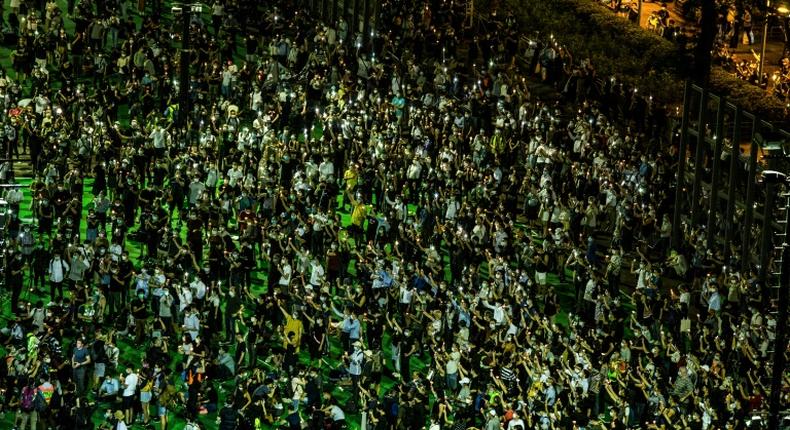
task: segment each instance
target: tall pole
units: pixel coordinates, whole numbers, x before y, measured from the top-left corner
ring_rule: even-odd
[[[767,0],[766,5],[766,14],[764,20],[763,32],[761,44],[761,51],[759,64],[758,71],[758,83],[760,86],[763,82],[763,70],[765,59],[766,47],[768,35],[768,23],[770,15],[770,7],[771,3],[770,0]]]
[[[754,212],[755,184],[757,164],[758,145],[754,138],[757,130],[758,118],[753,118],[750,142],[751,142],[750,151],[750,157],[748,161],[747,182],[746,196],[743,229],[743,236],[741,252],[741,259],[742,271],[748,270],[751,260],[751,247],[753,216]]]
[[[731,143],[730,156],[729,178],[728,187],[728,197],[725,226],[726,230],[725,249],[725,262],[729,261],[731,254],[731,246],[733,239],[735,229],[734,220],[735,202],[737,189],[736,182],[737,168],[739,161],[739,146],[741,135],[740,127],[741,125],[741,113],[740,108],[736,108],[734,119],[734,126],[733,139]]]
[[[758,279],[761,285],[766,286],[766,281],[769,270],[768,266],[769,262],[771,246],[773,241],[774,233],[772,224],[773,218],[775,195],[775,184],[765,181],[765,196],[762,214],[763,216],[761,228],[760,250]],[[767,294],[763,294],[763,303],[768,305]]]
[[[694,160],[695,166],[692,194],[692,198],[691,221],[692,225],[697,223],[700,218],[700,201],[702,174],[704,166],[704,155],[703,151],[704,145],[707,145],[706,134],[706,117],[708,98],[707,88],[702,88],[698,114],[697,129],[697,135]]]
[[[672,225],[671,248],[676,249],[680,246],[680,226],[682,199],[686,193],[685,186],[685,169],[687,161],[686,158],[689,122],[688,124],[691,95],[691,83],[687,80],[685,85],[684,100],[681,122],[681,130],[679,146],[677,178],[675,193],[675,201]]]
[[[185,135],[187,130],[188,116],[191,110],[189,104],[190,74],[189,70],[190,64],[190,51],[191,47],[190,38],[190,17],[191,7],[188,5],[182,5],[182,42],[180,63],[180,79],[179,96],[178,125]]]
[[[724,115],[726,108],[726,103],[724,97],[719,97],[715,134],[713,137],[714,142],[713,161],[709,202],[709,208],[707,220],[707,243],[709,247],[714,246],[714,234],[718,232],[718,223],[716,223],[717,214],[719,207],[719,186],[721,171],[721,159],[722,144],[724,136]]]
[[[785,232],[783,244],[780,283],[778,293],[778,310],[776,320],[776,328],[774,346],[774,355],[771,384],[771,390],[769,396],[769,429],[779,429],[783,376],[786,364],[785,355],[787,348],[786,330],[789,303],[790,283],[790,246],[787,235],[790,231],[790,207],[785,212]],[[790,204],[790,195],[785,194],[786,205]]]
[[[637,26],[641,27],[642,9],[642,5],[643,1],[642,0],[638,0],[637,5],[638,3],[637,10],[637,22],[636,20]]]

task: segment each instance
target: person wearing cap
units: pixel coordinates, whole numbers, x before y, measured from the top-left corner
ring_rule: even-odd
[[[459,381],[460,389],[456,397],[459,402],[466,403],[471,402],[471,392],[470,385],[471,381],[468,377],[464,377]]]
[[[490,409],[487,416],[484,428],[484,430],[500,430],[501,426],[501,421],[495,409]]]

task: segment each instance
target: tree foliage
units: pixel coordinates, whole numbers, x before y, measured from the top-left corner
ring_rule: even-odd
[[[671,104],[681,104],[683,97],[683,82],[693,75],[693,57],[673,43],[624,19],[617,18],[610,9],[596,1],[586,0],[507,0],[506,3],[519,20],[525,33],[536,31],[544,35],[553,34],[561,44],[565,45],[576,59],[589,58],[601,76],[614,76],[651,94],[659,101]],[[774,121],[782,121],[785,117],[785,105],[776,98],[716,66],[711,71],[708,83],[712,92],[725,96],[733,103],[748,111]]]

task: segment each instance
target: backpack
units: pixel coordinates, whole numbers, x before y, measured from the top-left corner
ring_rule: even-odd
[[[105,349],[105,345],[103,341],[96,340],[92,345],[90,352],[91,358],[94,363],[107,363],[108,359],[107,354]]]
[[[30,412],[34,410],[35,406],[36,393],[36,389],[32,387],[28,386],[22,389],[21,396],[21,406],[22,410],[26,412]]]
[[[45,412],[48,408],[48,404],[41,391],[36,389],[36,393],[34,403],[34,407],[35,411],[40,413]]]

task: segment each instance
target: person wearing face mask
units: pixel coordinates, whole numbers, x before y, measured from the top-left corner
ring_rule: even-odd
[[[158,313],[158,328],[161,328],[169,337],[174,333],[173,324],[173,317],[172,308],[174,300],[168,287],[164,287],[162,290],[162,295],[159,300]]]
[[[129,255],[127,251],[123,251],[118,265],[121,282],[121,303],[125,306],[128,302],[128,295],[131,282],[136,273],[134,265],[129,259]]]
[[[63,284],[69,269],[69,264],[61,258],[60,252],[56,252],[53,257],[49,262],[48,271],[50,282],[50,297],[52,301],[56,301],[56,294],[62,301],[63,297]]]
[[[36,240],[31,230],[30,225],[24,225],[21,231],[18,236],[18,242],[21,248],[21,252],[27,264],[32,261],[32,255],[34,247]]]
[[[39,235],[45,235],[49,236],[51,233],[54,215],[54,210],[48,198],[42,193],[39,197],[36,212],[36,218],[38,222],[38,231]]]
[[[23,287],[24,269],[26,265],[23,254],[19,252],[15,252],[12,254],[6,256],[6,288],[11,289],[11,308],[12,312],[16,313],[20,295]]]

